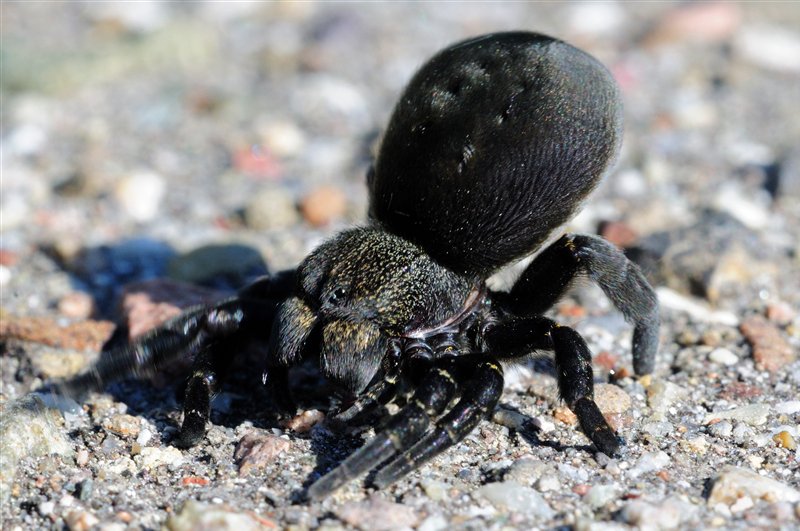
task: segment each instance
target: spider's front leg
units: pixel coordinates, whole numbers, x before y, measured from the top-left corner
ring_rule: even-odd
[[[432,360],[409,403],[390,419],[383,430],[334,469],[311,485],[307,493],[311,499],[323,498],[347,482],[374,468],[387,460],[392,459],[374,478],[375,487],[382,488],[392,483],[466,437],[480,421],[491,414],[502,392],[503,379],[501,366],[485,355],[463,355]],[[459,394],[462,398],[443,416],[436,420],[447,408],[454,397]],[[429,431],[430,425],[435,422],[433,430]]]
[[[192,363],[192,372],[187,384],[184,402],[184,421],[176,445],[191,446],[203,437],[210,412],[211,399],[218,389],[220,379],[224,377],[235,355],[242,351],[249,342],[266,343],[278,305],[290,292],[295,274],[290,271],[270,277],[263,277],[241,290],[234,296],[215,305],[193,308],[174,318],[130,344],[103,353],[98,361],[87,372],[55,385],[57,391],[67,396],[80,397],[90,391],[100,391],[112,382],[128,378],[141,378],[155,374],[181,357],[188,357]]]
[[[634,325],[633,344],[633,364],[635,372],[640,375],[652,372],[657,349],[660,320],[656,295],[639,268],[634,264],[616,247],[599,237],[577,234],[566,234],[539,254],[523,273],[508,294],[497,294],[499,300],[514,314],[520,316],[530,316],[543,314],[563,295],[577,276],[583,273],[595,281],[626,319]]]
[[[574,330],[543,317],[532,317],[528,318],[514,318],[495,324],[486,331],[482,339],[488,349],[498,352],[502,352],[509,358],[518,358],[530,355],[535,350],[554,351],[558,385],[561,397],[577,416],[582,429],[600,451],[608,455],[614,455],[619,451],[620,440],[602,415],[593,398],[593,375],[591,354],[583,338]]]

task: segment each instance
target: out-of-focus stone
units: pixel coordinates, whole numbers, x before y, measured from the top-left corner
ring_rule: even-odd
[[[318,410],[305,410],[284,422],[280,425],[296,433],[301,434],[309,432],[312,428],[325,420],[325,413]]]
[[[135,456],[134,460],[138,465],[147,470],[155,468],[159,466],[165,465],[173,469],[183,464],[185,458],[182,452],[178,449],[169,445],[168,447],[146,447],[142,448],[139,455]]]
[[[93,514],[87,511],[80,509],[69,511],[64,519],[66,524],[70,531],[88,531],[99,523],[99,519]]]
[[[721,364],[727,366],[731,366],[736,364],[739,362],[739,358],[732,352],[728,349],[720,347],[713,350],[709,355],[709,359],[713,362]]]
[[[262,255],[255,249],[246,245],[238,244],[214,244],[203,246],[170,259],[167,269],[168,275],[176,280],[218,289],[238,289],[254,278],[267,274],[268,269]]]
[[[70,318],[79,319],[88,319],[91,315],[94,309],[94,302],[92,297],[88,293],[76,291],[68,294],[61,298],[58,302],[58,311],[63,315]]]
[[[757,426],[765,424],[772,408],[765,404],[749,404],[725,411],[713,412],[706,415],[704,423],[708,424],[716,420],[727,419],[740,421],[752,426]]]
[[[730,506],[743,496],[749,496],[754,499],[772,502],[784,501],[793,503],[800,501],[800,491],[783,483],[748,470],[735,467],[726,467],[714,480],[707,504],[712,507],[718,503],[722,503]]]
[[[358,529],[366,531],[388,531],[414,527],[419,519],[417,512],[411,507],[388,501],[379,496],[372,496],[366,500],[358,502],[350,502],[343,505],[334,510],[334,514],[342,521]]]
[[[620,516],[624,522],[642,529],[676,529],[684,522],[690,519],[696,512],[698,508],[694,505],[675,496],[671,496],[659,503],[652,503],[642,500],[635,500],[628,503],[623,507]]]
[[[247,474],[252,470],[272,464],[284,453],[290,451],[292,444],[290,440],[269,434],[260,434],[253,432],[247,432],[239,442],[235,451],[234,457],[238,463],[239,469],[239,474],[243,476]]]
[[[638,233],[629,225],[623,222],[602,222],[598,230],[599,235],[611,243],[621,248],[625,248],[635,244],[639,237]]]
[[[170,516],[166,523],[166,529],[173,531],[253,531],[273,530],[278,527],[275,522],[249,511],[241,511],[224,504],[208,504],[189,499],[176,514]]]
[[[766,308],[766,316],[768,320],[780,326],[784,326],[790,324],[795,317],[796,313],[794,309],[788,303],[781,301],[768,304]]]
[[[124,290],[121,304],[130,339],[135,338],[162,324],[169,319],[178,315],[185,309],[200,304],[207,304],[215,302],[225,297],[226,293],[185,283],[167,279],[157,279],[129,284]]]
[[[114,327],[113,323],[105,321],[85,321],[62,325],[59,321],[46,317],[23,317],[4,315],[0,323],[0,338],[11,338],[45,344],[53,347],[84,351],[98,351],[110,336]]]
[[[593,509],[598,509],[606,505],[618,497],[618,486],[613,484],[609,484],[607,485],[596,485],[592,486],[585,498],[585,500]]]
[[[347,199],[344,193],[340,188],[333,186],[320,186],[313,189],[306,194],[301,201],[300,206],[301,211],[306,221],[315,226],[324,226],[337,219],[342,218],[345,214],[347,207]]]
[[[265,187],[252,197],[245,207],[244,214],[245,223],[251,228],[257,230],[269,230],[285,228],[296,224],[301,220],[296,206],[294,198],[285,188],[275,187]]]
[[[126,414],[117,414],[103,420],[102,425],[104,429],[120,436],[133,438],[137,437],[141,429],[141,424],[139,418]]]
[[[161,176],[151,172],[139,172],[120,179],[115,190],[116,197],[125,212],[134,220],[138,222],[145,222],[153,220],[158,214],[161,202],[166,191],[166,182]]]
[[[760,275],[773,275],[778,271],[773,258],[764,247],[758,234],[728,213],[710,210],[700,212],[698,221],[690,226],[666,232],[659,232],[640,239],[637,245],[628,250],[630,257],[640,265],[654,283],[677,291],[706,298],[714,304],[729,298],[736,299],[741,295],[741,286],[750,284],[753,279]]]
[[[779,26],[761,25],[752,24],[744,28],[739,34],[735,42],[735,50],[753,64],[772,70],[795,74],[800,72],[800,34],[796,31]]]
[[[797,353],[783,337],[777,328],[760,315],[753,315],[744,320],[740,326],[740,330],[752,347],[753,357],[756,363],[757,368],[774,373],[797,359]]]
[[[773,436],[773,440],[780,446],[787,449],[792,450],[797,450],[797,444],[794,438],[790,432],[783,430]]]
[[[63,423],[62,417],[54,410],[48,408],[37,395],[27,395],[17,400],[11,400],[0,406],[0,461],[3,465],[0,469],[0,494],[3,498],[0,502],[5,503],[10,491],[10,485],[14,478],[17,466],[21,459],[33,459],[47,455],[56,455],[67,456],[72,455],[73,449],[66,439],[60,427]]]
[[[649,45],[670,43],[680,41],[701,42],[719,42],[727,40],[735,34],[740,27],[743,17],[741,7],[735,3],[711,1],[693,4],[679,4],[666,12],[663,16],[658,18],[658,23],[647,37],[646,41]]]
[[[524,486],[512,481],[501,482],[490,483],[479,488],[476,493],[485,498],[499,510],[517,512],[544,520],[551,518],[556,514],[541,495],[532,488]]]

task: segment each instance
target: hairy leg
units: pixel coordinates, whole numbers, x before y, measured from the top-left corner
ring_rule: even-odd
[[[621,251],[601,238],[588,235],[566,234],[539,254],[523,273],[508,294],[497,294],[499,300],[516,315],[527,316],[542,314],[562,296],[576,277],[583,274],[596,282],[626,319],[634,325],[633,349],[633,365],[637,374],[652,373],[655,355],[658,347],[658,334],[660,322],[656,296],[638,266],[629,261]]]

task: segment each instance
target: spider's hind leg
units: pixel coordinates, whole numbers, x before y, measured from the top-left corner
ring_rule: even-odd
[[[620,441],[601,413],[593,398],[593,375],[591,354],[583,338],[574,330],[543,317],[531,317],[529,318],[514,318],[495,325],[488,330],[484,338],[487,348],[504,354],[501,359],[510,359],[523,357],[536,350],[550,350],[554,352],[558,386],[561,397],[577,416],[582,429],[600,451],[608,455],[615,455],[619,449]]]
[[[588,235],[566,234],[539,254],[523,273],[509,293],[499,297],[514,314],[522,316],[540,315],[552,306],[566,292],[574,278],[581,274],[585,274],[598,284],[615,306],[634,327],[633,344],[633,363],[636,374],[646,374],[652,372],[658,344],[658,336],[660,323],[656,295],[640,270],[620,250],[601,238]]]

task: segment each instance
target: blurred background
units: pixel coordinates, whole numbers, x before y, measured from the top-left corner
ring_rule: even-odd
[[[2,6],[2,209],[0,275],[4,307],[16,314],[47,313],[60,296],[76,288],[93,296],[93,314],[108,316],[117,284],[161,275],[226,288],[260,272],[293,266],[322,239],[345,226],[363,222],[366,208],[365,172],[396,98],[415,69],[441,48],[457,40],[496,30],[525,29],[555,35],[589,51],[609,67],[622,87],[626,108],[626,134],[621,158],[614,172],[570,228],[602,234],[631,252],[657,282],[724,304],[726,284],[734,284],[730,308],[751,304],[740,299],[742,284],[756,286],[746,296],[773,298],[797,265],[800,182],[800,3],[699,2],[498,3],[100,2],[4,2]],[[47,286],[48,271],[69,271],[71,287]],[[730,247],[733,235],[743,244]]]

